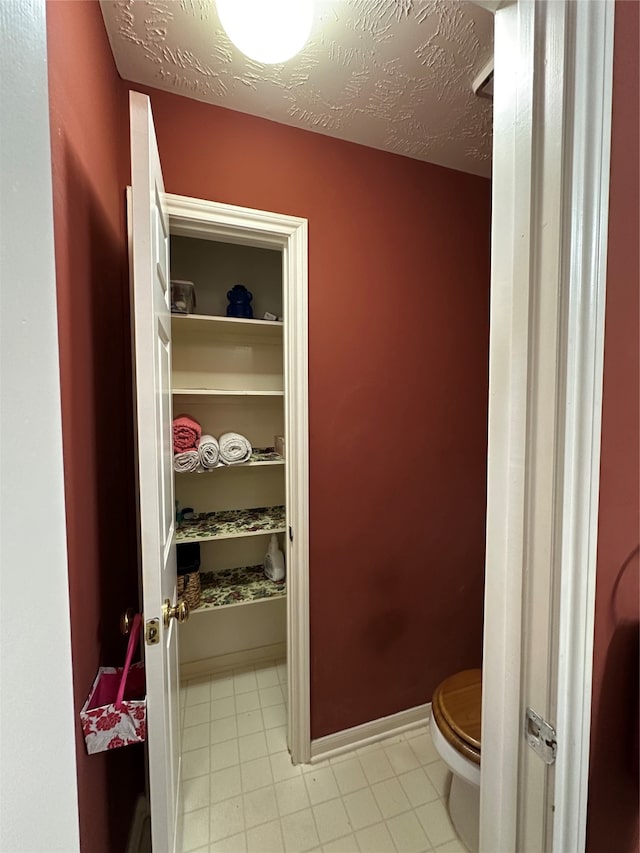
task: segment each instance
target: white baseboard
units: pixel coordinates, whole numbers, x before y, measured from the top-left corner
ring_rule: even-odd
[[[223,655],[211,657],[199,660],[180,664],[180,680],[183,682],[190,679],[226,670],[268,661],[281,660],[286,660],[286,642],[274,644]]]
[[[416,707],[320,738],[311,741],[311,763],[313,764],[341,754],[376,742],[394,735],[400,734],[428,723],[431,715],[431,702]]]
[[[150,828],[146,825],[150,818],[150,813],[148,804],[146,798],[141,794],[137,801],[129,833],[126,851],[129,853],[145,853],[150,850]]]

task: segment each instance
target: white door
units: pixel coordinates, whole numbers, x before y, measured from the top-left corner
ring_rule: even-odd
[[[144,616],[150,800],[153,850],[157,853],[176,850],[180,831],[179,785],[180,765],[178,690],[178,644],[176,619],[163,620],[163,607],[167,601],[176,605],[176,560],[174,538],[174,499],[172,463],[171,349],[168,218],[164,205],[164,188],[149,98],[139,93],[130,92],[130,107],[132,178],[131,253],[133,288],[141,555],[142,602]]]

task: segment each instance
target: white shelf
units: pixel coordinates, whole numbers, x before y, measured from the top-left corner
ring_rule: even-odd
[[[244,397],[284,397],[284,390],[259,390],[237,389],[230,390],[228,389],[196,389],[174,388],[172,392],[174,396],[226,396],[235,397],[239,396]]]
[[[285,464],[285,459],[274,451],[276,450],[270,446],[263,448],[253,448],[250,460],[239,464],[229,465],[219,465],[213,469],[209,469],[193,471],[186,471],[175,472],[176,476],[199,476],[203,474],[209,474],[215,471],[230,470],[242,468],[268,466],[276,466]]]
[[[283,323],[279,321],[274,321],[255,319],[246,319],[221,316],[172,313],[171,317],[176,326],[192,329],[230,334],[244,334],[276,339],[282,336]]]

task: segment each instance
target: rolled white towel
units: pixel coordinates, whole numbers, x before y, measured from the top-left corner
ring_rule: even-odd
[[[203,469],[207,470],[217,467],[220,463],[219,459],[220,455],[220,451],[218,442],[216,438],[210,435],[202,435],[199,441],[198,450],[199,462]]]
[[[179,473],[182,472],[190,472],[197,471],[200,466],[199,454],[197,450],[188,450],[174,455],[173,462],[174,471]]]
[[[240,464],[249,461],[252,452],[252,448],[247,438],[239,434],[233,432],[229,432],[221,435],[218,441],[219,444],[220,458],[223,464],[229,465]]]

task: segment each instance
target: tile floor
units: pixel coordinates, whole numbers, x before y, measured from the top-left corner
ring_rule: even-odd
[[[450,774],[434,750],[427,726],[315,765],[293,767],[286,749],[285,664],[276,662],[189,681],[183,688],[182,719],[182,772],[184,791],[183,853],[255,853],[319,851],[326,853],[418,853],[422,851],[466,853],[449,822],[445,800]]]

